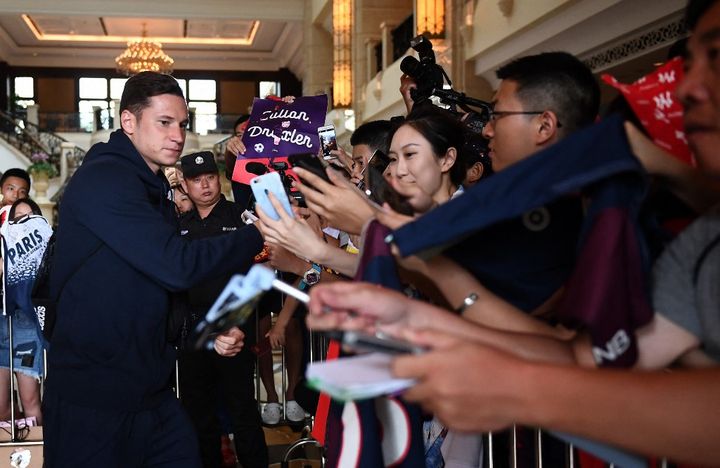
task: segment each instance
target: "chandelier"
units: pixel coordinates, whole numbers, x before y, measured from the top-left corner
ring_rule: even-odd
[[[166,74],[172,74],[173,68],[174,60],[163,52],[162,47],[162,43],[146,39],[146,31],[144,23],[143,25],[142,38],[138,40],[129,41],[127,45],[127,49],[121,54],[115,58],[117,71],[128,76],[136,74],[145,71],[151,71]]]

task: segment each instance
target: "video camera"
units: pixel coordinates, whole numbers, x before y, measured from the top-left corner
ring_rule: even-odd
[[[294,199],[300,207],[307,207],[303,194],[295,189],[291,186],[296,179],[285,172],[289,169],[288,163],[283,161],[275,161],[271,160],[267,166],[279,173],[284,188],[290,199]]]
[[[419,105],[430,102],[431,96],[436,96],[442,102],[448,105],[451,112],[463,116],[462,122],[474,133],[481,134],[485,125],[489,120],[491,105],[484,101],[473,98],[452,89],[452,82],[442,67],[437,64],[431,42],[422,34],[410,40],[410,45],[418,54],[419,60],[412,56],[405,57],[401,62],[400,67],[401,71],[413,79],[417,85],[416,89],[411,90],[411,96],[415,104]],[[446,80],[451,89],[443,89]]]

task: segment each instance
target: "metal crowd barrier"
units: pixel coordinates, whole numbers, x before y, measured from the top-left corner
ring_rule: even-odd
[[[554,437],[564,444],[564,468],[574,468],[580,464],[576,454],[576,450],[581,450],[603,461],[606,467],[613,468],[668,468],[673,465],[666,458],[661,458],[656,461],[623,450],[619,448],[561,432],[527,428],[521,428],[525,431],[532,431],[533,437],[532,454],[534,458],[530,464],[521,462],[518,449],[518,427],[514,426],[507,430],[509,443],[497,444],[498,433],[488,433],[483,436],[484,455],[483,462],[487,468],[541,468],[545,466],[555,468],[559,465],[548,463],[546,458],[547,452],[543,446],[543,435],[549,435]],[[502,444],[502,450],[497,446]]]
[[[315,419],[314,413],[310,415],[310,423],[303,428],[301,437],[289,445],[283,457],[282,466],[287,466],[290,460],[291,454],[296,450],[302,447],[310,445],[316,446],[322,451],[323,448],[311,435],[312,430]],[[309,363],[323,360],[327,353],[328,344],[326,339],[321,335],[308,330],[308,334],[302,337],[308,340],[309,358]],[[281,347],[281,387],[278,396],[279,400],[282,404],[282,420],[287,421],[287,402],[285,397],[285,393],[287,389],[288,381],[286,363],[285,347]],[[258,356],[256,360],[255,377],[255,390],[258,406],[260,406],[262,401],[261,387],[262,383],[260,373],[260,357]],[[256,309],[255,320],[256,339],[258,342],[264,338],[260,332],[260,314]],[[282,294],[281,309],[284,304],[286,294]],[[274,382],[274,360],[271,359],[273,375],[273,384]],[[321,467],[325,465],[324,457],[320,458]]]
[[[0,447],[13,447],[44,446],[44,440],[28,440],[18,436],[18,430],[16,416],[17,412],[15,398],[14,355],[13,351],[14,345],[12,314],[8,314],[3,318],[7,319],[9,339],[8,346],[9,344],[9,397],[10,401],[9,440],[0,442]],[[47,366],[46,357],[46,352],[43,348],[43,358],[44,372],[43,376],[46,375]],[[42,398],[44,386],[44,377],[40,377],[41,387],[40,392]],[[5,302],[5,295],[3,294],[2,310],[6,311]],[[3,289],[4,287],[4,278],[3,280]],[[26,433],[26,437],[30,433]],[[29,429],[29,426],[24,427]]]

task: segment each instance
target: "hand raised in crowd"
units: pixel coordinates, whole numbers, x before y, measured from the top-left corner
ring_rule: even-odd
[[[392,230],[396,230],[408,223],[414,220],[414,217],[402,214],[395,211],[386,203],[384,203],[381,210],[376,212],[375,217],[380,223]]]
[[[404,102],[406,106],[407,112],[410,113],[412,109],[414,102],[411,95],[411,90],[417,89],[417,85],[413,78],[406,74],[403,74],[400,79],[401,84],[399,90],[402,96]]]
[[[368,283],[338,281],[333,283],[321,284],[311,289],[310,296],[309,313],[307,317],[308,328],[323,330],[333,329],[352,330],[362,330],[372,334],[378,331],[395,334],[412,326],[422,328],[426,321],[411,316],[413,302],[403,294]]]
[[[414,198],[423,208],[421,212],[428,211],[434,203],[431,196],[422,191],[417,184],[411,184],[403,182],[394,176],[392,164],[390,170],[390,175],[386,177],[387,180],[396,192],[407,198]],[[398,229],[409,222],[413,221],[414,217],[401,214],[392,209],[387,203],[384,203],[382,209],[376,213],[376,218],[380,223],[393,230]]]
[[[331,226],[352,234],[359,234],[364,226],[374,215],[376,210],[372,207],[363,193],[333,169],[327,169],[326,171],[332,183],[328,183],[310,172],[299,168],[294,168],[296,173],[305,183],[296,182],[296,186],[304,196],[308,207],[324,219]]]
[[[653,176],[687,204],[700,213],[717,204],[720,199],[720,184],[717,179],[709,175],[705,172],[682,162],[674,156],[668,153],[650,139],[630,122],[625,122],[626,134],[633,153],[641,163],[647,172]]]
[[[331,150],[330,154],[337,158],[340,163],[344,166],[348,173],[352,174],[353,170],[353,165],[354,165],[353,161],[352,156],[345,151],[342,147],[338,147],[338,149]]]
[[[266,335],[270,342],[272,348],[277,349],[285,345],[285,333],[286,327],[285,325],[276,323]]]
[[[218,335],[215,339],[214,346],[215,351],[221,356],[230,357],[237,355],[242,349],[244,345],[244,333],[237,327],[232,327],[227,331]]]
[[[241,155],[246,152],[246,148],[244,144],[241,140],[241,137],[237,136],[232,136],[227,142],[226,151],[230,152],[235,155]]]
[[[402,394],[405,399],[418,403],[427,411],[434,414],[451,429],[461,431],[484,432],[502,429],[527,416],[518,414],[518,408],[524,407],[511,396],[522,394],[518,389],[518,380],[525,362],[493,348],[439,332],[427,330],[405,333],[403,337],[416,344],[431,349],[420,355],[405,355],[393,360],[393,372],[397,377],[417,379],[417,384]]]
[[[323,240],[321,231],[318,225],[313,226],[301,216],[290,217],[285,211],[279,201],[270,193],[269,198],[277,213],[279,213],[280,219],[276,221],[265,214],[260,207],[256,209],[258,216],[262,222],[261,228],[266,242],[272,245],[281,246],[296,255],[303,256],[304,258],[317,259],[324,251],[326,244]],[[317,219],[317,215],[312,215],[312,219]]]
[[[309,267],[307,262],[280,245],[270,243],[268,244],[269,256],[269,262],[272,267],[280,271],[292,273],[298,275],[302,275]]]

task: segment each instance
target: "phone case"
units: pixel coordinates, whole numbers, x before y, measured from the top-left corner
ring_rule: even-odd
[[[326,163],[314,155],[309,153],[304,153],[302,154],[296,154],[288,156],[288,160],[293,167],[298,167],[307,170],[321,178],[328,183],[332,183],[327,175],[325,167]]]
[[[330,125],[330,126],[321,127],[318,129],[318,133],[323,156],[324,159],[332,159],[335,157],[330,154],[330,151],[337,149],[336,133],[334,126]]]
[[[276,172],[271,172],[252,179],[250,183],[256,202],[266,214],[275,220],[279,220],[280,216],[275,210],[270,201],[267,193],[272,193],[281,203],[286,212],[292,217],[294,216],[290,202],[280,178],[280,175]]]
[[[393,210],[401,214],[410,216],[414,214],[414,210],[405,197],[396,192],[381,173],[374,167],[370,165],[365,175],[366,179],[366,193],[371,200],[381,206],[387,202]]]

